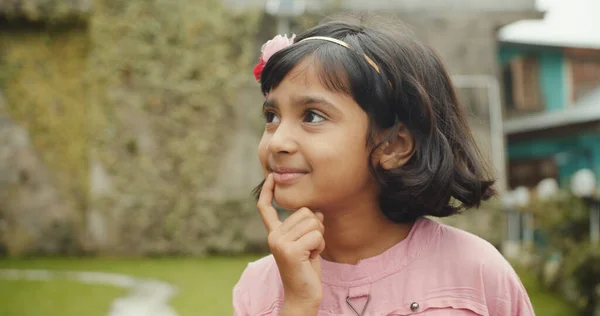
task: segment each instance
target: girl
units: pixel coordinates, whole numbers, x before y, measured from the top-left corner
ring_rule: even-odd
[[[263,109],[266,125],[258,151],[266,180],[255,191],[259,194],[258,208],[267,230],[271,255],[249,264],[233,291],[234,312],[237,316],[277,315],[463,315],[525,316],[534,314],[527,293],[511,266],[491,244],[473,235],[430,219],[424,216],[444,217],[455,214],[464,208],[475,207],[493,195],[492,181],[487,172],[469,129],[464,110],[459,104],[448,73],[433,50],[404,34],[380,27],[373,28],[342,21],[319,25],[295,37],[278,36],[263,46],[261,60],[255,71],[265,98]],[[297,210],[282,222],[272,204],[273,200],[284,209]]]

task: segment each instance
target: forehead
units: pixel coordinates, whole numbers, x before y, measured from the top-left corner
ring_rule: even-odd
[[[269,95],[269,99],[274,98],[278,99],[306,95],[318,95],[330,99],[345,102],[354,102],[353,98],[347,93],[341,92],[339,88],[332,87],[331,80],[332,74],[324,73],[326,67],[322,67],[318,61],[313,58],[309,57],[301,61],[290,70],[276,88],[272,89]],[[336,81],[345,81],[345,78],[337,78]],[[339,76],[345,75],[340,73]]]

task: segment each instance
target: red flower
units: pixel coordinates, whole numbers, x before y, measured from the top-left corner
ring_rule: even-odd
[[[255,67],[253,72],[256,80],[259,81],[260,81],[260,78],[263,71],[264,67],[266,64],[261,57],[261,60]]]
[[[287,35],[278,35],[264,44],[261,48],[260,62],[256,65],[253,72],[255,77],[257,81],[259,81],[264,68],[266,64],[272,55],[281,50],[293,44],[295,37],[294,33],[291,38],[288,38]]]

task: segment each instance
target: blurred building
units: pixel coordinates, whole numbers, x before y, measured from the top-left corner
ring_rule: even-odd
[[[509,183],[512,188],[522,185],[532,187],[545,178],[554,178],[566,188],[573,173],[582,168],[590,168],[600,175],[600,32],[600,2],[580,0],[550,11],[544,20],[533,21],[523,20],[507,26],[500,31],[498,57],[502,72],[504,105],[504,130],[507,142]]]

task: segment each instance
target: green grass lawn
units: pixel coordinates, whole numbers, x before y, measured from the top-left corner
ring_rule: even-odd
[[[177,286],[179,293],[170,303],[181,316],[194,315],[232,315],[231,299],[232,287],[239,278],[247,263],[259,257],[250,257],[191,259],[97,259],[93,258],[79,259],[66,259],[0,260],[0,268],[37,269],[47,269],[61,271],[100,271],[104,272],[126,274],[142,278],[153,278],[165,281]],[[20,304],[10,296],[17,295],[6,289],[13,284],[8,281],[0,280],[0,293],[8,293],[0,298],[0,316],[8,315],[20,316],[21,314],[8,313],[11,304]],[[102,311],[108,310],[110,300],[104,300],[105,294],[97,297],[85,296],[89,303],[95,309],[100,303]],[[43,292],[61,299],[66,300],[71,291]],[[52,314],[44,312],[35,315],[44,315],[79,316],[85,314],[77,313],[68,314],[65,312]],[[85,287],[95,287],[95,285],[81,285]]]
[[[517,269],[522,282],[527,290],[535,310],[537,316],[574,316],[578,315],[576,311],[574,311],[573,307],[555,295],[544,290],[536,279],[532,274],[528,273],[521,269]]]
[[[0,268],[37,269],[84,271],[97,271],[126,274],[144,278],[155,278],[174,284],[181,291],[170,303],[181,316],[196,315],[232,315],[231,298],[232,288],[248,262],[259,257],[255,256],[244,257],[216,257],[204,259],[93,259],[18,259],[0,260]],[[54,280],[47,283],[41,283],[37,281],[14,281],[0,280],[0,315],[22,316],[37,315],[55,316],[105,315],[111,300],[123,294],[121,289],[105,286],[78,284],[68,281],[60,281]],[[551,316],[570,316],[576,314],[561,299],[542,290],[532,276],[521,272],[521,277],[528,291],[536,310],[536,315]]]
[[[0,280],[0,316],[28,316],[51,315],[72,315],[105,316],[109,310],[110,302],[126,292],[122,289],[105,285],[88,285],[76,282],[64,280],[52,280],[51,282],[14,280]]]

